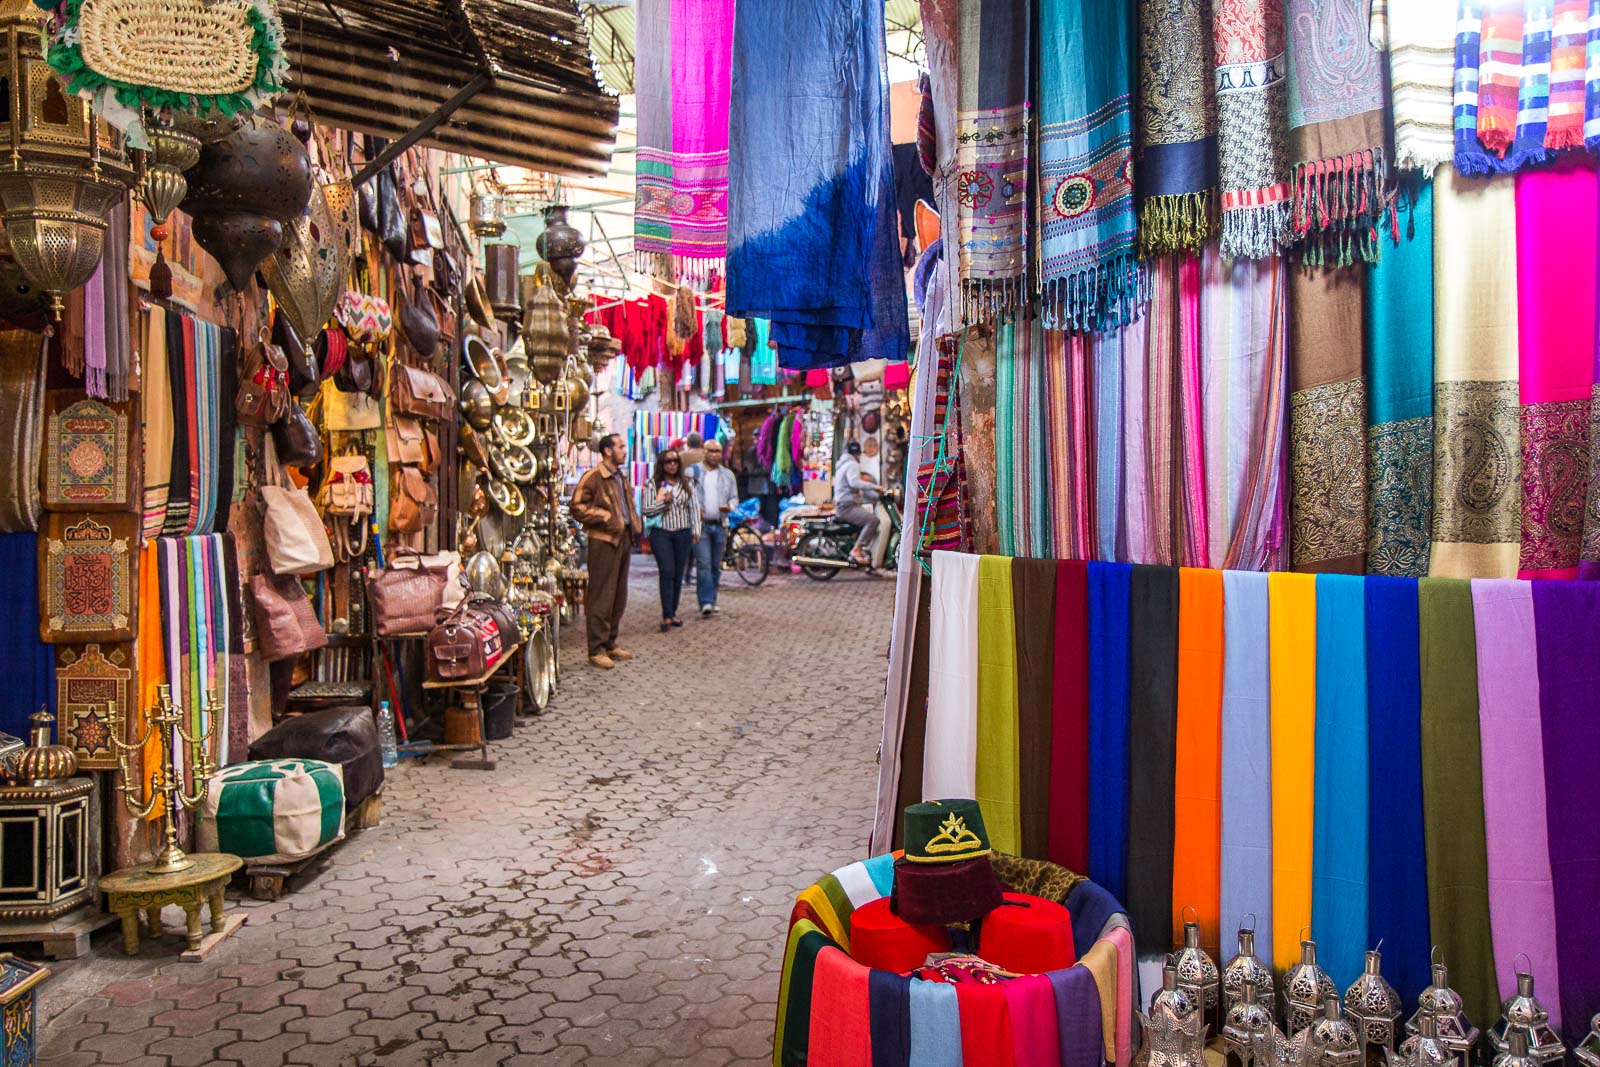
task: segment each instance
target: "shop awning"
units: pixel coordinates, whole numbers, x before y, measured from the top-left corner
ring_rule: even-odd
[[[438,122],[419,142],[444,150],[554,173],[601,174],[608,168],[618,114],[618,100],[601,88],[589,53],[588,36],[574,0],[303,0],[282,8],[295,87],[305,88],[318,121],[398,140],[423,123]],[[441,122],[437,113],[451,104],[457,105]]]

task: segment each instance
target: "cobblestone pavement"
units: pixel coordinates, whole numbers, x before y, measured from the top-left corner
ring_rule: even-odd
[[[548,713],[494,746],[495,772],[450,770],[444,757],[403,764],[388,782],[382,826],[354,834],[315,872],[276,903],[252,906],[230,893],[230,907],[248,908],[249,923],[202,964],[178,963],[177,911],[169,911],[166,941],[125,958],[114,929],[96,936],[90,956],[59,966],[43,992],[42,1063],[55,1065],[354,1064],[718,1065],[768,1062],[785,921],[795,893],[819,874],[863,855],[870,824],[893,581],[846,574],[826,584],[780,574],[755,591],[724,588],[722,617],[659,635],[653,569],[638,558],[622,640],[639,658],[608,673],[587,667],[575,627],[564,636],[564,685]]]

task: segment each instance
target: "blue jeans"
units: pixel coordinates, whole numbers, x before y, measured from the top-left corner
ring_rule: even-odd
[[[650,532],[650,544],[658,566],[658,578],[663,620],[676,617],[683,582],[688,566],[693,533],[689,529],[670,531],[657,527]]]
[[[716,604],[721,571],[727,536],[727,527],[722,523],[703,525],[701,540],[694,546],[696,567],[696,590],[700,608]]]

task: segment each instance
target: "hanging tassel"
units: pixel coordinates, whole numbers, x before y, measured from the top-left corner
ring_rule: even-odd
[[[164,257],[164,242],[170,232],[164,222],[152,228],[152,236],[157,243],[157,258],[150,270],[149,276],[150,292],[153,298],[160,300],[169,300],[173,295],[171,269]]]

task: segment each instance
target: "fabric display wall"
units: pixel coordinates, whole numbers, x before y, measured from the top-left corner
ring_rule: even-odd
[[[233,398],[237,389],[238,348],[236,332],[173,309],[152,306],[143,310],[139,326],[145,358],[140,392],[144,454],[144,536],[186,536],[226,528],[234,486],[235,427]]]
[[[1514,990],[1517,955],[1527,954],[1543,997],[1571,1041],[1581,1039],[1600,1003],[1589,955],[1600,933],[1594,908],[1600,839],[1581,799],[1596,757],[1594,666],[1600,662],[1600,584],[1585,581],[1463,580],[1287,574],[980,556],[935,552],[928,602],[927,713],[912,707],[904,736],[921,738],[920,781],[903,781],[901,802],[960,795],[979,799],[995,849],[1080,869],[1127,903],[1140,955],[1164,952],[1178,943],[1185,906],[1198,910],[1205,944],[1229,957],[1241,918],[1255,914],[1258,952],[1282,969],[1298,961],[1302,928],[1319,942],[1319,960],[1342,990],[1361,973],[1364,951],[1382,940],[1385,974],[1410,1004],[1429,983],[1430,947],[1438,945],[1472,1021],[1486,1028]]]

